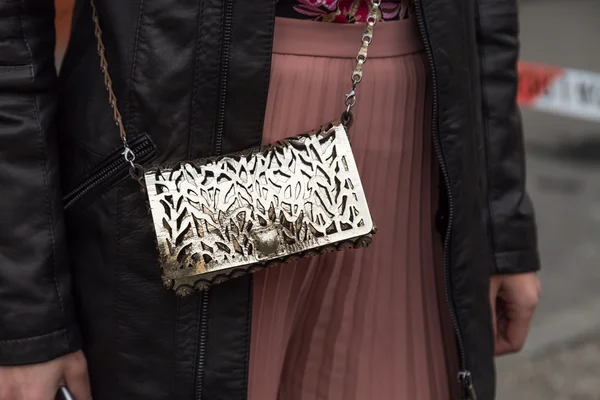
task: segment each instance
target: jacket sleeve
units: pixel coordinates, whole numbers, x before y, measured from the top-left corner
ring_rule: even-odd
[[[480,58],[482,107],[484,137],[487,171],[487,208],[485,217],[496,262],[494,273],[499,274],[521,273],[539,270],[536,225],[532,204],[525,188],[525,158],[521,117],[516,101],[518,83],[517,64],[519,53],[519,29],[517,0],[477,0],[478,9],[477,30],[477,38]]]
[[[0,365],[32,364],[50,360],[79,349],[79,337],[75,322],[66,252],[65,231],[59,182],[58,147],[55,127],[56,91],[56,71],[54,61],[54,0],[1,0],[0,5]]]

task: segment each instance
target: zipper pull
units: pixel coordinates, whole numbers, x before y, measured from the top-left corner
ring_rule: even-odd
[[[477,396],[475,390],[475,388],[472,381],[472,377],[470,371],[467,370],[459,372],[459,380],[462,386],[463,392],[461,400],[477,400]]]

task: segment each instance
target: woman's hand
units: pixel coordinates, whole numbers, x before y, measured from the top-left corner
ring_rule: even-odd
[[[0,367],[0,400],[55,400],[58,390],[62,386],[67,386],[72,393],[75,400],[92,400],[86,361],[83,352],[79,351],[48,362],[39,364],[9,367]]]
[[[538,303],[541,292],[541,285],[536,273],[527,273],[511,275],[496,275],[491,278],[490,287],[490,301],[494,326],[495,350],[495,355],[504,355],[520,351],[525,343],[532,316]]]

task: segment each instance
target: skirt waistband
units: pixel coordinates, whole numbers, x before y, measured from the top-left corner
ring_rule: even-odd
[[[273,49],[272,53],[321,57],[348,58],[355,58],[361,45],[361,38],[366,26],[361,23],[347,24],[324,22],[277,17],[275,21]],[[373,41],[369,47],[368,58],[392,57],[404,55],[422,51],[424,47],[416,22],[413,17],[405,20],[378,22],[374,28]]]

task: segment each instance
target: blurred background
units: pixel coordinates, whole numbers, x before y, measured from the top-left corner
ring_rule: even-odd
[[[581,107],[587,109],[588,118],[563,116],[550,112],[538,112],[533,105],[523,103],[529,191],[537,208],[540,246],[543,265],[541,276],[543,287],[542,301],[534,319],[527,345],[520,354],[498,359],[498,400],[600,400],[600,0],[520,0],[521,35],[522,45],[521,60],[548,66],[585,70],[599,75],[585,78],[584,86],[572,89],[579,92],[585,87],[588,104]],[[57,0],[57,54],[59,61],[67,42],[72,0]]]
[[[600,118],[596,122],[539,112],[523,106],[528,173],[528,186],[538,214],[539,237],[543,268],[541,275],[543,287],[542,301],[534,319],[527,345],[521,354],[498,359],[499,400],[600,400]],[[596,89],[591,99],[597,116],[600,116],[600,0],[520,0],[521,38],[522,43],[521,60],[568,68],[579,69],[597,73],[596,79],[588,79],[588,87]]]

